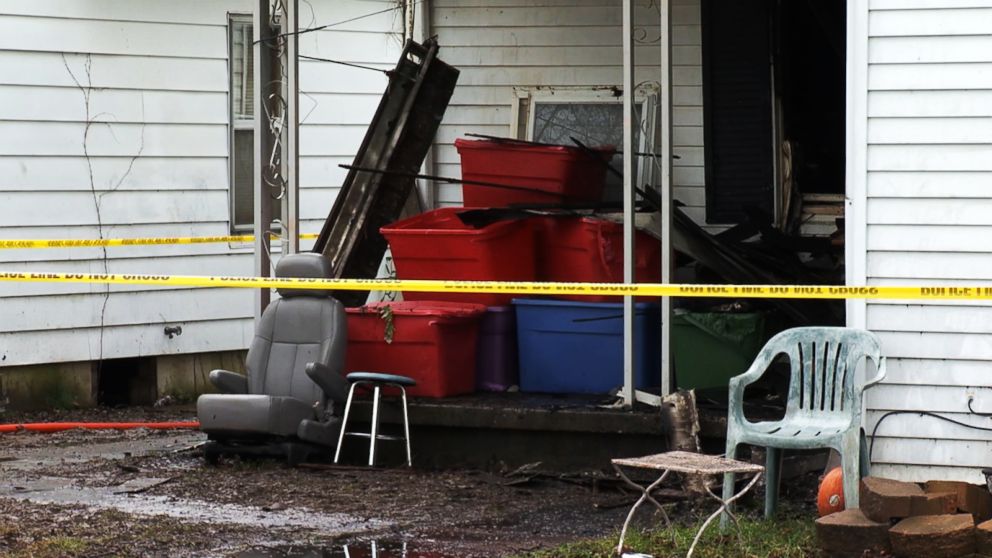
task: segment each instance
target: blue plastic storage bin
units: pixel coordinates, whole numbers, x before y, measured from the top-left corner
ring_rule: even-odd
[[[520,390],[527,392],[560,393],[605,393],[623,385],[623,305],[619,303],[585,303],[553,300],[515,299],[520,363]],[[635,386],[640,389],[657,386],[660,382],[660,308],[654,303],[637,303],[635,307]]]

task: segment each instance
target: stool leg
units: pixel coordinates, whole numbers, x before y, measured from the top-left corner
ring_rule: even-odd
[[[375,463],[375,453],[378,434],[379,418],[379,408],[381,388],[377,383],[374,388],[373,399],[373,406],[371,424],[370,440],[369,461],[368,466],[373,467]]]
[[[401,392],[401,396],[403,408],[403,419],[405,434],[404,440],[406,445],[407,461],[408,467],[412,467],[412,458],[410,436],[407,401],[405,388],[399,385]]]
[[[356,385],[353,383],[350,388],[346,403],[339,435],[339,438],[334,458],[334,462],[336,465],[339,461],[341,451],[346,432],[352,401]]]

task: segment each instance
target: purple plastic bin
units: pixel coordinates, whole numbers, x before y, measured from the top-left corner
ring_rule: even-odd
[[[480,323],[477,354],[476,377],[476,386],[479,391],[506,391],[509,387],[519,384],[519,374],[515,311],[513,306],[497,306],[488,308]]]

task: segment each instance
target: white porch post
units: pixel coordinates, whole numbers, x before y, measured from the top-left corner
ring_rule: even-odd
[[[412,39],[418,42],[423,43],[433,35],[431,16],[432,4],[431,0],[404,0],[407,4],[408,14],[412,12],[414,21]],[[435,181],[424,179],[418,181],[418,186],[425,209],[438,208],[439,186]],[[421,173],[429,175],[438,175],[436,154],[437,150],[436,144],[432,142],[428,150],[421,168]]]
[[[298,53],[299,40],[297,35],[288,35],[286,39],[285,60],[281,61],[286,67],[283,89],[286,103],[286,119],[284,152],[282,157],[286,188],[281,207],[282,233],[284,237],[282,241],[282,255],[299,253],[299,141],[299,122]],[[298,0],[284,0],[286,11],[285,33],[298,33]]]
[[[265,109],[269,87],[273,73],[271,50],[261,40],[272,35],[270,24],[270,0],[258,0],[255,5],[253,21],[254,79],[253,83],[255,104],[254,115],[254,212],[254,272],[257,277],[270,277],[270,241],[268,229],[272,219],[272,199],[269,188],[263,178],[264,169],[274,143]],[[271,300],[271,289],[264,288],[256,290],[254,314],[256,322]]]
[[[634,162],[635,152],[633,135],[634,117],[634,66],[633,5],[632,0],[623,0],[622,28],[623,68],[622,82],[623,94],[623,197],[624,216],[623,225],[624,263],[624,284],[632,284],[635,280],[635,221]],[[634,371],[636,366],[634,348],[634,297],[625,296],[623,305],[624,381],[622,396],[626,405],[633,405],[635,401]]]
[[[660,63],[660,107],[661,147],[660,151],[661,163],[660,191],[661,199],[661,229],[662,233],[661,246],[662,260],[661,279],[664,284],[672,284],[674,253],[672,247],[672,127],[671,66],[671,9],[670,0],[661,0],[660,5],[661,58]],[[673,350],[671,342],[671,297],[661,297],[661,396],[671,393],[675,387],[673,379],[671,361],[673,357]]]
[[[254,272],[256,276],[271,277],[271,250],[270,227],[274,217],[272,187],[265,178],[272,180],[276,173],[282,178],[285,190],[281,200],[282,254],[289,254],[299,252],[298,112],[298,37],[291,34],[298,31],[298,0],[286,0],[279,29],[273,27],[271,0],[258,0],[255,5],[253,24],[255,122],[254,135]],[[271,300],[271,290],[259,289],[256,293],[255,314],[256,321]],[[275,45],[278,39],[262,41],[285,33],[286,48],[281,59],[277,57]],[[277,138],[269,118],[281,114],[284,120]],[[278,144],[280,148],[275,173],[270,166],[273,150]]]

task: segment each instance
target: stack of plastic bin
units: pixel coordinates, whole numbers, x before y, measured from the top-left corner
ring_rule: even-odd
[[[541,281],[560,282],[622,283],[624,258],[622,225],[608,220],[585,217],[547,217],[536,220],[538,263],[538,276]],[[638,230],[635,245],[635,280],[641,283],[660,283],[661,259],[660,242],[655,238]],[[622,296],[590,296],[556,295],[556,298],[581,302],[621,302]]]
[[[381,229],[390,246],[398,279],[425,279],[463,281],[535,281],[536,275],[535,241],[532,223],[528,220],[501,221],[481,228],[473,228],[463,223],[457,215],[464,208],[441,208],[394,223]],[[404,300],[438,300],[484,304],[490,306],[507,305],[513,299],[513,294],[437,292],[403,292]]]
[[[598,202],[602,198],[608,161],[612,159],[615,149],[611,146],[586,150],[578,147],[528,144],[523,142],[456,139],[455,146],[460,156],[463,182],[463,203],[465,207],[505,207],[520,204],[577,204]],[[479,183],[493,184],[498,186],[487,186]]]
[[[465,225],[457,215],[463,208],[442,208],[394,223],[381,230],[389,243],[398,278],[462,281],[531,281],[536,280],[535,241],[532,223],[527,220],[504,221],[478,228]],[[475,324],[461,341],[466,347],[448,349],[458,353],[471,344],[472,363],[460,363],[458,394],[473,390],[502,391],[517,383],[517,366],[515,324],[511,305],[512,294],[488,293],[420,292],[405,291],[403,295],[408,304],[430,305],[442,303],[472,308]],[[435,391],[435,396],[441,396],[442,391]],[[444,395],[454,394],[449,390]]]
[[[480,319],[487,310],[483,305],[461,303],[424,301],[380,303],[348,309],[348,347],[345,367],[347,372],[355,371],[393,373],[413,378],[418,384],[407,390],[411,396],[442,397],[471,393],[475,388],[476,351]]]
[[[586,303],[567,301],[528,299],[518,299],[513,302],[517,310],[520,369],[520,391],[551,393],[606,393],[623,385],[623,304],[609,303]],[[657,386],[660,378],[660,312],[657,304],[639,303],[635,305],[635,386],[639,389]]]

